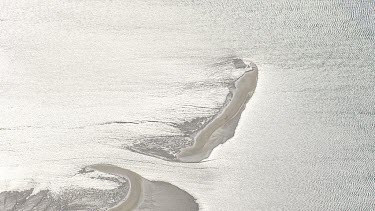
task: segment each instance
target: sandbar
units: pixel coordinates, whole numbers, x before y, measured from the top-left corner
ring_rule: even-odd
[[[223,143],[234,136],[234,133],[242,112],[245,108],[247,103],[252,96],[256,88],[258,77],[258,68],[254,63],[250,63],[248,68],[243,75],[234,82],[234,88],[231,89],[229,94],[233,96],[231,99],[218,115],[201,130],[197,134],[194,139],[194,144],[190,147],[182,149],[180,153],[176,155],[179,162],[190,162],[194,163],[199,162],[209,157],[214,148]]]
[[[96,164],[87,167],[87,168],[99,171],[105,173],[127,178],[130,184],[130,188],[128,194],[123,201],[109,210],[114,211],[127,211],[136,210],[143,211],[147,210],[160,211],[172,210],[189,211],[198,211],[200,206],[196,203],[196,199],[185,191],[169,183],[160,181],[151,181],[144,178],[138,174],[129,170],[112,165],[106,164]]]

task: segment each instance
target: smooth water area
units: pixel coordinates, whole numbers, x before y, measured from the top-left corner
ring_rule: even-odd
[[[375,14],[373,1],[267,1],[159,1],[151,2],[137,0],[128,2],[112,1],[2,1],[0,8],[0,43],[2,68],[0,74],[0,190],[19,189],[40,185],[57,189],[71,185],[103,188],[111,185],[74,175],[82,166],[98,163],[111,163],[134,171],[149,179],[169,182],[185,190],[197,198],[202,210],[270,210],[274,209],[309,210],[372,210],[375,206],[375,144],[375,58]],[[260,71],[257,89],[242,116],[234,138],[216,149],[206,163],[197,164],[172,163],[127,151],[122,146],[140,138],[161,135],[178,135],[179,131],[168,123],[214,114],[226,97],[225,81],[232,75],[217,64],[233,56],[248,58],[258,65]],[[115,121],[129,122],[129,124],[106,124]]]

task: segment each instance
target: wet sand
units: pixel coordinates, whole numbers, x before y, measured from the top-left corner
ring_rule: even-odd
[[[150,181],[142,177],[136,173],[113,165],[103,164],[97,164],[86,167],[97,171],[127,178],[130,183],[130,189],[127,196],[123,201],[109,210],[116,211],[144,210],[163,211],[183,210],[190,211],[199,210],[199,207],[195,200],[197,200],[186,192],[169,183],[158,181]]]
[[[144,211],[148,210],[159,211],[173,211],[178,210],[185,211],[195,211],[199,210],[199,206],[196,202],[195,198],[185,191],[169,183],[160,181],[150,181],[142,177],[136,173],[113,165],[103,164],[95,164],[85,168],[79,173],[83,174],[96,171],[117,176],[115,177],[100,177],[100,179],[114,181],[120,185],[117,188],[108,190],[84,189],[70,189],[57,193],[53,193],[49,190],[44,190],[34,193],[34,189],[30,189],[22,191],[6,191],[0,193],[0,211],[21,210],[39,210],[62,211],[74,211],[78,210],[97,211],[111,210],[114,211],[124,211],[137,210]]]
[[[125,201],[110,209],[111,210],[115,211],[128,210],[135,210],[139,205],[142,200],[143,191],[144,187],[143,182],[144,184],[143,178],[139,175],[129,170],[120,168],[112,165],[97,164],[95,165],[91,165],[86,168],[96,170],[101,172],[118,176],[124,177],[128,179],[130,184],[130,189],[125,199]]]
[[[49,190],[42,190],[36,191],[33,188],[20,191],[15,190],[2,192],[0,194],[0,210],[3,211],[43,211],[75,211],[79,210],[92,211],[105,211],[118,204],[125,198],[129,191],[129,185],[128,181],[111,177],[99,177],[101,176],[93,178],[95,179],[106,180],[114,182],[119,185],[117,188],[104,190],[103,189],[83,188],[76,188],[72,187],[61,191],[62,192],[52,192]],[[81,173],[87,173],[86,171]]]
[[[180,153],[177,155],[177,159],[182,162],[200,162],[209,157],[214,148],[228,140],[233,136],[242,112],[245,108],[247,103],[254,92],[256,87],[258,76],[258,69],[255,64],[251,63],[251,70],[246,71],[234,84],[234,88],[230,91],[233,96],[231,100],[219,115],[204,127],[197,135],[194,140],[195,141],[193,146],[188,148],[182,149]]]

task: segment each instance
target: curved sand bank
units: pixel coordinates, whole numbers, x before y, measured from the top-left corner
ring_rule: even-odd
[[[209,123],[198,133],[194,140],[195,141],[193,146],[182,150],[177,156],[177,159],[182,162],[199,162],[204,159],[208,158],[214,148],[234,136],[234,133],[242,112],[245,108],[247,103],[254,92],[256,87],[258,76],[258,69],[255,64],[251,63],[251,70],[245,72],[234,84],[235,89],[231,90],[232,98],[225,108]]]
[[[128,179],[130,184],[130,189],[125,199],[125,201],[110,209],[110,210],[115,211],[122,211],[135,210],[139,205],[142,200],[143,194],[144,185],[142,184],[144,183],[143,178],[139,175],[132,171],[111,165],[101,164],[97,164],[95,165],[91,165],[86,168],[96,170],[101,172],[118,176],[124,177]]]
[[[196,211],[200,209],[194,198],[188,193],[169,183],[157,181],[150,181],[142,177],[136,173],[113,165],[101,164],[97,164],[86,167],[97,171],[127,178],[130,184],[130,189],[126,198],[116,206],[109,210],[116,211],[144,210],[163,211],[167,210]]]

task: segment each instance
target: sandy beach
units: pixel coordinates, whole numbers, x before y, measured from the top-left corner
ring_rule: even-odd
[[[208,124],[196,135],[194,145],[191,147],[183,149],[177,156],[178,160],[182,162],[199,162],[209,157],[213,149],[218,145],[223,143],[235,135],[234,133],[242,112],[245,108],[247,103],[255,91],[258,77],[258,69],[255,64],[251,63],[251,69],[245,72],[234,84],[234,88],[229,91],[232,98],[225,108]]]

